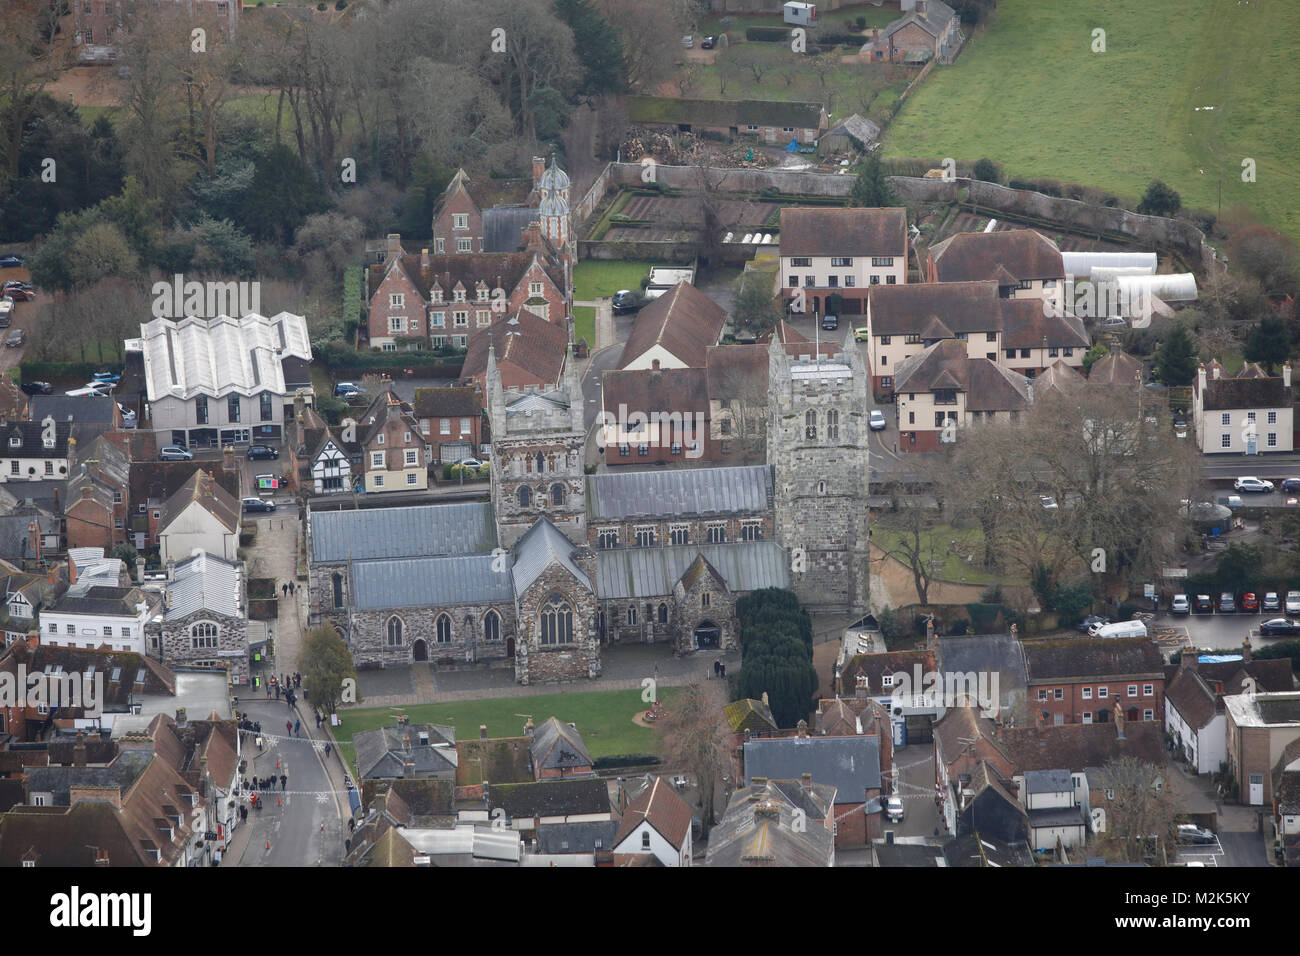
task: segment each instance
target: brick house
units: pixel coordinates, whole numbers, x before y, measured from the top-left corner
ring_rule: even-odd
[[[1148,638],[1068,638],[1024,642],[1028,679],[1029,708],[1051,724],[1110,722],[1117,711],[1122,711],[1126,722],[1156,721],[1163,725],[1165,679],[1163,660],[1158,647]]]
[[[1293,688],[1292,666],[1288,658],[1265,660],[1235,660],[1201,663],[1195,654],[1184,653],[1176,675],[1170,681],[1165,693],[1165,726],[1183,757],[1197,773],[1213,773],[1226,761],[1226,711],[1223,703],[1224,697],[1240,694],[1252,686],[1256,691],[1281,692]]]
[[[130,461],[128,455],[116,444],[101,436],[81,447],[70,439],[71,474],[68,480],[66,505],[64,511],[68,547],[101,547],[107,553],[117,545],[126,541],[128,533],[127,524],[130,512]]]
[[[384,265],[372,265],[368,272],[368,317],[366,330],[371,346],[388,350],[450,346],[465,349],[473,332],[487,327],[502,316],[525,309],[564,328],[568,313],[568,264],[561,252],[543,234],[540,222],[527,226],[521,252],[430,255],[426,248],[417,255],[405,255],[400,248],[400,236],[390,236],[390,252]]]
[[[575,725],[562,722],[553,716],[534,728],[530,719],[525,728],[525,735],[530,738],[529,748],[530,762],[535,780],[543,780],[595,776],[592,766],[592,759]]]
[[[428,486],[429,443],[424,437],[408,406],[392,391],[381,393],[371,404],[357,424],[363,431],[358,440],[363,460],[364,481],[366,492],[426,490]]]
[[[996,281],[1001,298],[1027,298],[1059,300],[1064,291],[1066,274],[1063,256],[1055,243],[1031,228],[980,233],[958,233],[930,247],[925,259],[925,281],[930,283]]]
[[[462,169],[458,170],[444,190],[435,208],[432,223],[433,251],[435,255],[513,252],[520,246],[522,230],[542,216],[541,203],[549,195],[568,205],[570,198],[570,182],[566,173],[558,167],[553,156],[548,167],[545,157],[535,156],[532,160],[532,179],[473,179]]]
[[[706,295],[687,282],[680,282],[672,289],[655,299],[640,310],[617,365],[619,370],[704,368],[707,348],[717,345],[724,325],[725,311]]]
[[[1251,806],[1269,806],[1275,798],[1272,772],[1287,749],[1300,739],[1300,692],[1289,691],[1276,693],[1245,693],[1224,698],[1227,720],[1227,764],[1233,780],[1238,782],[1240,803]]]
[[[933,60],[942,63],[952,63],[964,40],[960,30],[960,18],[950,6],[940,0],[901,0],[902,16],[881,30],[873,27],[870,40],[861,48],[861,53],[873,61],[914,64],[918,65]]]
[[[780,251],[779,296],[787,304],[802,292],[804,299],[803,311],[819,316],[829,312],[828,297],[839,295],[841,315],[865,315],[867,294],[873,285],[904,285],[907,281],[909,244],[905,208],[876,208],[784,207],[780,213]]]
[[[567,366],[568,334],[564,325],[546,321],[525,309],[510,315],[495,319],[490,326],[472,333],[459,380],[462,385],[473,386],[480,396],[487,395],[487,377],[490,350],[503,388],[545,390],[557,387],[562,383]]]
[[[412,414],[419,424],[421,435],[428,441],[430,460],[434,462],[452,462],[468,457],[477,457],[484,439],[484,423],[483,406],[477,390],[471,387],[453,387],[449,388],[418,388],[415,393]]]

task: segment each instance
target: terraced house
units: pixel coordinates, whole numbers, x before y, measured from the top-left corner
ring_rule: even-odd
[[[793,139],[802,144],[813,144],[829,126],[828,114],[823,106],[817,103],[749,100],[707,100],[670,97],[630,96],[627,100],[629,121],[638,125],[670,129],[681,132],[710,133],[726,138],[753,137],[764,143],[784,145]]]

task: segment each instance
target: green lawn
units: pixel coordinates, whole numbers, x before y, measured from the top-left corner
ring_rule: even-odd
[[[458,739],[477,739],[480,725],[486,725],[490,737],[516,736],[522,733],[525,719],[518,714],[531,714],[536,725],[553,715],[576,724],[592,757],[636,753],[658,753],[659,745],[655,731],[632,723],[633,716],[648,709],[639,690],[622,691],[583,692],[524,697],[513,697],[407,707],[348,710],[339,713],[343,724],[334,730],[345,758],[352,764],[354,756],[352,737],[355,733],[393,724],[396,712],[407,713],[412,723],[433,723],[455,726]],[[661,701],[671,700],[672,688],[661,693]]]
[[[1263,220],[1300,240],[1300,190],[1295,189],[1294,158],[1300,151],[1300,98],[1293,58],[1295,38],[1300,32],[1300,3],[1277,0],[1239,4],[1236,0],[1096,0],[1087,4],[1047,3],[1036,0],[1003,0],[992,23],[950,67],[938,66],[903,108],[885,137],[887,157],[948,157],[972,161],[985,156],[1003,163],[1005,177],[1054,177],[1108,190],[1135,201],[1152,178],[1159,178],[1180,192],[1185,207],[1216,211],[1220,181],[1224,212],[1239,203],[1254,209]],[[1257,183],[1242,183],[1242,159],[1255,159]],[[1106,52],[1092,53],[1093,29],[1105,29]]]
[[[617,261],[585,260],[574,266],[574,299],[580,301],[593,300],[600,297],[610,296],[622,289],[640,290],[642,278],[646,276],[654,263],[637,261]]]
[[[1007,576],[997,569],[984,569],[979,563],[983,551],[982,534],[978,528],[958,529],[950,525],[938,525],[922,538],[933,540],[933,545],[922,543],[923,550],[933,547],[936,567],[932,578],[959,584],[986,585],[999,582],[1008,583]],[[888,551],[895,547],[904,533],[883,528],[879,523],[874,523],[871,530],[872,542],[883,550]],[[966,555],[973,555],[975,560],[968,564],[962,559]],[[954,553],[949,553],[951,541],[958,542]]]
[[[596,308],[587,306],[578,306],[573,308],[573,313],[575,321],[575,341],[585,338],[589,348],[594,348],[595,344],[594,328]]]

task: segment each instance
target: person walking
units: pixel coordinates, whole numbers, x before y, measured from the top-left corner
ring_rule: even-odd
[[[291,721],[286,721],[286,734],[291,735],[293,731],[293,725]]]
[[[267,685],[266,690],[266,697],[269,701],[272,696],[272,689],[270,685]]]
[[[317,728],[320,729],[322,722],[322,717],[318,711],[315,716],[316,724]]]
[[[331,744],[327,742],[324,749],[325,755],[328,759],[332,751]]]
[[[275,695],[277,700],[280,699],[281,689],[278,683],[275,688]]]
[[[286,790],[287,786],[287,775],[281,773],[280,778],[281,788],[282,792]]]
[[[297,737],[301,736],[300,732],[301,730],[301,721],[297,720],[294,724],[294,736]]]
[[[282,583],[282,596],[287,597],[289,592],[289,588],[287,583]]]

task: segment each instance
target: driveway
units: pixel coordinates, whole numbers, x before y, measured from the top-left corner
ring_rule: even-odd
[[[893,829],[899,837],[933,837],[944,833],[944,825],[935,800],[934,753],[932,744],[917,744],[894,750],[894,764],[898,771],[898,784],[895,794],[903,800],[905,817],[901,825],[886,820],[883,824],[885,829]]]

